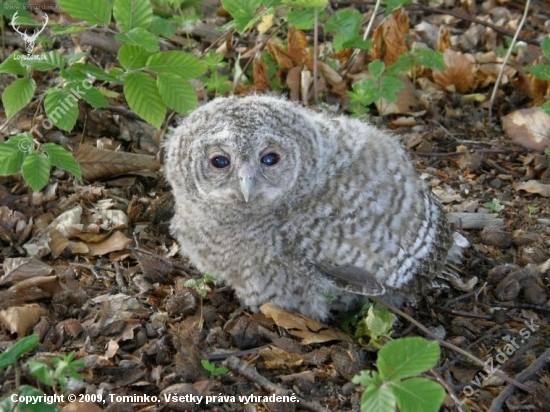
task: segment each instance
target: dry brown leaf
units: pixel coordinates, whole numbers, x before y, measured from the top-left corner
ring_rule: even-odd
[[[56,218],[43,230],[42,230],[25,244],[23,246],[24,248],[30,256],[42,257],[51,252],[50,243],[49,245],[52,232],[56,230],[54,243],[56,247],[57,252],[63,243],[59,236],[60,235],[68,239],[70,237],[82,232],[84,226],[80,223],[82,214],[82,206],[78,206],[63,213]]]
[[[51,274],[54,272],[54,268],[33,257],[29,257],[25,258],[6,258],[3,263],[4,276],[0,277],[0,285],[21,281],[30,278],[39,276],[43,277]]]
[[[16,333],[19,338],[25,336],[36,324],[40,318],[42,316],[46,314],[46,310],[41,307],[37,304],[30,304],[30,305],[15,307],[11,307],[5,310],[0,311],[0,321],[4,326],[7,329],[12,333]]]
[[[50,233],[50,237],[48,245],[49,245],[50,251],[53,257],[56,258],[61,255],[62,252],[66,249],[70,242],[70,241],[57,230],[53,229]]]
[[[119,151],[115,151],[100,149],[86,144],[79,147],[75,154],[75,158],[79,162],[82,171],[82,175],[85,180],[92,181],[105,178],[121,174],[145,170],[160,170],[160,165],[154,156],[136,154]]]
[[[268,69],[267,65],[260,54],[253,58],[253,80],[256,91],[261,92],[269,89],[271,85],[271,82],[268,76]]]
[[[290,69],[295,66],[294,62],[287,52],[282,49],[274,40],[267,41],[267,48],[269,53],[277,62],[278,66],[284,69]]]
[[[37,290],[44,292],[46,296],[50,297],[54,295],[62,292],[65,290],[61,284],[57,275],[53,276],[37,276],[30,278],[24,280],[19,282],[8,289],[9,292],[15,293],[19,293],[23,294],[32,289]]]
[[[300,101],[300,94],[301,76],[302,66],[296,66],[289,70],[286,79],[286,83],[290,90],[290,99],[293,101]]]
[[[264,359],[265,365],[268,369],[272,369],[291,368],[299,366],[303,363],[303,357],[296,353],[290,353],[276,347],[270,347],[259,350],[259,355]]]
[[[381,99],[375,102],[375,105],[380,115],[397,114],[413,114],[418,107],[419,102],[416,96],[416,91],[415,87],[408,77],[399,77],[405,86],[398,92],[396,101],[392,102],[385,99]]]
[[[319,71],[326,81],[331,87],[331,91],[336,94],[343,98],[347,98],[347,85],[345,81],[339,73],[327,64],[323,62],[318,62]]]
[[[409,31],[409,20],[407,15],[403,9],[399,8],[393,12],[391,16],[385,20],[383,24],[378,27],[373,34],[373,44],[372,59],[381,59],[388,66],[397,61],[400,55],[409,51],[405,42],[405,38]]]
[[[277,325],[286,329],[294,336],[301,338],[301,343],[305,345],[315,343],[321,343],[336,340],[340,340],[351,341],[348,335],[340,331],[332,329],[328,326],[322,323],[302,315],[296,314],[277,307],[267,302],[260,307],[260,311],[265,315],[272,318]]]
[[[301,65],[306,64],[311,65],[311,59],[309,59],[309,53],[307,49],[307,39],[305,34],[301,31],[295,28],[291,27],[288,34],[288,55],[292,60],[295,65]]]
[[[474,78],[475,58],[470,54],[465,54],[448,49],[444,53],[444,57],[446,69],[445,72],[434,70],[433,73],[434,82],[449,91],[456,91],[462,94],[466,93],[473,86]]]
[[[545,197],[550,197],[550,184],[544,184],[539,181],[535,180],[528,180],[530,181],[519,183],[513,183],[512,185],[515,191],[523,190],[529,193],[539,194]]]
[[[126,248],[130,245],[133,244],[133,240],[127,237],[120,231],[117,231],[103,241],[97,243],[85,242],[88,249],[88,256],[98,256],[106,254],[114,251],[118,251]]]
[[[508,137],[515,143],[524,147],[541,151],[550,146],[550,115],[540,109],[533,108],[521,109],[510,113],[502,118],[503,127]]]

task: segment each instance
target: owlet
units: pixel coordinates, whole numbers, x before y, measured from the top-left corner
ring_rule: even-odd
[[[209,274],[231,286],[242,303],[254,311],[265,302],[321,320],[326,319],[334,302],[348,305],[354,295],[403,295],[418,294],[437,283],[437,278],[445,277],[444,265],[459,260],[461,248],[467,245],[466,239],[451,230],[441,208],[418,177],[408,157],[394,136],[360,120],[313,111],[276,97],[254,95],[243,98],[217,98],[188,115],[166,141],[165,171],[175,197],[176,211],[171,223],[171,231],[179,243],[183,255],[202,272]]]

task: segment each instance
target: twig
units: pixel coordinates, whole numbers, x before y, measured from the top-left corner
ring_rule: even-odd
[[[314,7],[314,44],[313,67],[313,81],[314,103],[318,106],[318,23],[319,25],[318,16],[318,7]]]
[[[266,46],[268,41],[283,27],[279,25],[268,36],[262,43],[258,51],[258,52],[262,52]],[[253,57],[248,60],[243,68],[239,73],[237,77],[234,80],[234,84],[236,85],[238,84],[243,73],[245,73],[247,69],[252,62],[254,58],[255,57]]]
[[[227,359],[226,364],[229,369],[234,372],[239,374],[254,383],[258,384],[265,390],[271,393],[284,396],[293,396],[297,399],[296,406],[311,412],[331,412],[315,402],[309,402],[304,400],[290,391],[281,387],[259,374],[254,366],[243,361],[236,357],[232,356]]]
[[[366,41],[370,33],[378,12],[379,7],[380,9],[381,0],[376,0],[375,6],[371,17],[363,35],[363,40]],[[345,69],[342,74],[343,78],[351,68],[357,57],[361,49],[356,48],[348,60],[346,64]]]
[[[449,15],[454,17],[490,28],[496,32],[505,35],[510,36],[514,33],[501,27],[490,23],[462,13],[456,12],[452,10],[446,10],[435,8],[430,7],[420,4],[415,4],[404,7],[408,10],[419,9],[423,11],[439,14]],[[540,45],[540,42],[537,40],[525,38],[520,38],[520,40],[526,43],[536,45]]]
[[[427,328],[404,312],[398,309],[394,306],[376,297],[370,297],[368,298],[386,307],[395,313],[403,317],[413,324],[429,337],[439,342],[443,346],[460,354],[465,357],[473,363],[481,368],[485,368],[487,365],[480,359],[468,352],[440,338]],[[531,393],[533,390],[527,386],[519,382],[508,376],[503,372],[499,370],[495,370],[493,374],[527,392]]]
[[[433,377],[437,380],[438,384],[439,383],[445,388],[447,392],[450,396],[458,410],[462,412],[463,409],[457,395],[456,394],[454,390],[442,376],[433,368],[429,370]]]
[[[529,8],[531,0],[526,0],[524,11],[523,15],[518,25],[517,29],[511,42],[507,53],[501,65],[497,79],[496,79],[492,94],[489,102],[488,123],[491,124],[492,122],[492,109],[496,96],[505,68],[512,53],[513,49],[515,45],[520,32],[525,22]]]
[[[535,360],[528,368],[524,370],[515,377],[516,381],[524,381],[528,379],[536,373],[546,365],[550,359],[550,347],[544,353]],[[503,405],[506,399],[515,392],[515,387],[512,385],[508,385],[497,397],[493,399],[490,407],[489,412],[498,412],[503,410]]]

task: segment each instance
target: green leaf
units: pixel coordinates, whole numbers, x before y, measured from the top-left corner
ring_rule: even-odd
[[[393,381],[417,375],[435,366],[440,356],[440,349],[437,341],[429,341],[423,338],[417,337],[410,337],[392,341],[382,347],[378,354],[377,365],[381,378],[386,381]]]
[[[393,325],[395,318],[389,310],[385,309],[375,309],[373,305],[369,309],[366,319],[366,324],[370,333],[370,335],[373,340],[377,340],[378,338],[383,336],[387,336]]]
[[[12,20],[13,15],[18,12],[18,16],[28,19],[32,20],[32,16],[25,8],[28,4],[28,0],[4,0],[0,5],[0,14]]]
[[[89,74],[98,79],[103,81],[114,82],[120,82],[121,80],[117,77],[103,71],[102,69],[92,65],[79,63],[76,63],[70,66],[73,68]]]
[[[318,7],[320,8],[324,7],[328,4],[328,0],[283,0],[282,3],[288,6],[293,7],[301,7],[314,8]]]
[[[153,16],[152,22],[149,29],[154,35],[169,38],[177,32],[178,27],[176,23],[172,21],[162,18],[158,16]]]
[[[525,70],[531,73],[536,77],[542,80],[549,81],[550,81],[550,65],[540,64],[536,64],[532,66],[525,68]]]
[[[438,51],[429,49],[416,49],[411,52],[413,57],[420,65],[433,69],[444,71],[446,66],[445,67],[444,57],[442,53]]]
[[[153,54],[147,62],[147,68],[155,72],[162,73],[169,73],[177,75],[185,80],[197,77],[203,73],[206,68],[205,64],[191,54],[178,51],[172,51],[168,52],[162,52]]]
[[[157,85],[159,92],[167,106],[175,110],[180,113],[184,114],[194,109],[198,106],[198,101],[194,89],[187,81],[176,75],[169,73],[162,73],[157,78]]]
[[[143,28],[148,28],[152,20],[153,12],[151,4],[149,0],[115,0],[114,3],[113,14],[122,31],[125,32],[138,27]]]
[[[123,89],[128,105],[135,113],[154,126],[159,129],[163,122],[167,108],[160,95],[154,79],[146,73],[129,73],[124,80],[124,85]]]
[[[375,78],[379,78],[381,76],[385,69],[385,65],[383,61],[377,59],[372,61],[368,64],[368,70],[371,75]]]
[[[41,382],[49,386],[55,386],[56,383],[53,377],[53,372],[49,366],[43,362],[31,359],[24,364],[28,367],[31,374],[33,376]]]
[[[415,61],[411,53],[404,53],[400,54],[397,60],[389,66],[387,68],[385,72],[387,75],[396,77],[405,75],[415,66]]]
[[[39,338],[37,334],[33,334],[26,337],[19,339],[8,348],[4,352],[0,354],[0,370],[6,369],[8,366],[12,366],[16,365],[20,358],[26,353],[37,347]],[[0,166],[2,163],[0,161]]]
[[[127,44],[123,44],[119,50],[118,57],[119,62],[125,69],[130,70],[134,70],[139,69],[145,67],[148,60],[152,53],[148,52],[141,46]]]
[[[104,108],[109,107],[109,102],[106,97],[102,94],[100,90],[93,88],[88,89],[82,88],[82,98],[92,105],[92,107],[97,108]]]
[[[548,36],[544,38],[541,44],[541,49],[544,56],[548,59],[550,59],[550,37]]]
[[[51,166],[50,160],[45,153],[38,152],[34,152],[27,155],[23,162],[21,170],[24,179],[27,183],[34,191],[38,191],[45,187],[49,179]]]
[[[396,408],[396,399],[393,393],[391,392],[389,387],[384,385],[379,387],[373,386],[367,387],[363,393],[361,399],[361,412],[369,412],[373,411],[380,412],[395,412]]]
[[[385,76],[381,81],[379,93],[381,97],[387,100],[392,101],[396,101],[398,92],[405,86],[402,81],[394,77],[390,76]]]
[[[546,113],[550,114],[550,102],[548,102],[544,103],[541,107],[543,111],[544,110]]]
[[[59,27],[54,27],[51,29],[51,33],[53,36],[67,34],[79,33],[80,32],[88,31],[92,30],[92,27],[78,26],[69,26],[65,27],[57,26]]]
[[[44,402],[40,402],[34,403],[29,402],[24,404],[18,404],[18,412],[57,412],[58,410],[57,405],[53,404],[48,404]],[[29,397],[25,399],[39,399],[38,396],[44,396],[44,392],[37,389],[37,388],[27,385],[22,385],[19,389],[20,396],[25,397]]]
[[[60,69],[64,68],[66,64],[65,60],[61,54],[55,51],[50,51],[36,56],[36,59],[30,60],[23,60],[22,63],[26,66],[28,66],[40,71],[45,71],[53,69]]]
[[[111,2],[108,0],[58,0],[58,4],[64,12],[77,19],[86,21],[91,24],[106,25],[111,22]]]
[[[23,56],[18,50],[9,56],[4,62],[0,64],[0,74],[10,74],[21,75],[23,76],[28,74],[28,69],[21,64],[21,60],[17,60],[21,57],[18,56]]]
[[[245,31],[255,23],[260,17],[256,16],[256,12],[261,5],[261,0],[222,0],[222,4],[225,10],[233,16],[236,30],[241,33]]]
[[[354,41],[359,35],[362,18],[362,14],[358,10],[346,8],[348,9],[343,9],[337,12],[329,18],[325,25],[325,30],[329,32],[336,32],[333,41],[334,50],[338,52],[343,49],[346,42]]]
[[[24,107],[31,101],[36,89],[36,85],[34,80],[29,78],[22,78],[14,81],[9,85],[5,89],[2,97],[2,101],[8,118],[12,116]]]
[[[80,166],[74,157],[72,153],[61,146],[53,143],[46,143],[41,146],[41,150],[47,154],[49,158],[51,164],[59,169],[64,170],[70,173],[74,176],[80,181],[82,181],[82,177],[81,170]]]
[[[77,63],[81,61],[85,61],[88,56],[89,53],[85,52],[76,52],[78,53],[74,53],[64,56],[65,61],[70,65]]]
[[[441,385],[431,380],[420,377],[397,382],[392,382],[390,389],[393,394],[397,399],[397,403],[401,412],[435,412],[439,411],[445,397],[445,391]]]
[[[0,143],[0,176],[9,176],[20,172],[24,160],[27,154],[33,151],[34,147],[34,142],[31,133],[24,133],[10,138],[7,143]]]
[[[287,22],[291,25],[301,30],[311,30],[314,26],[315,20],[314,15],[315,12],[314,8],[297,8],[291,10],[287,17]]]
[[[81,83],[86,80],[87,80],[87,76],[82,70],[72,67],[69,68],[64,70],[60,70],[60,76],[64,79],[73,82]]]
[[[137,27],[125,33],[118,34],[114,37],[116,39],[130,45],[137,45],[143,47],[146,51],[151,52],[155,52],[159,50],[158,41],[155,36],[145,29],[140,27]]]
[[[226,375],[229,371],[228,368],[221,366],[223,367],[218,367],[214,364],[205,359],[201,359],[201,364],[205,370],[207,370],[211,375],[216,376]]]
[[[44,102],[44,106],[48,119],[54,123],[59,128],[66,131],[71,131],[76,123],[78,116],[78,98],[71,93],[65,90],[55,90],[51,89],[47,94]]]

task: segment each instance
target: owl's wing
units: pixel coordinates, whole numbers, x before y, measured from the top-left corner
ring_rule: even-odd
[[[377,296],[385,293],[385,287],[376,279],[374,275],[359,267],[353,266],[332,266],[325,264],[315,264],[316,268],[325,275],[331,277],[339,287],[349,292],[356,293],[368,296]]]

